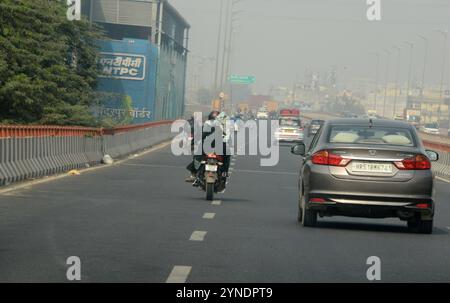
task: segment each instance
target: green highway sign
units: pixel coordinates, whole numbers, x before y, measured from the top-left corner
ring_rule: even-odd
[[[252,84],[256,82],[256,78],[253,76],[247,76],[231,75],[229,79],[232,84]]]

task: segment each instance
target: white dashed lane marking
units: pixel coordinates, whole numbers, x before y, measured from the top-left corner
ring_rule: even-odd
[[[190,239],[190,241],[204,241],[204,239],[207,233],[206,231],[194,231],[191,236]]]
[[[214,213],[206,213],[203,215],[203,219],[214,219],[214,218],[216,214]]]
[[[221,202],[221,200],[216,200],[214,201],[210,204],[217,206],[221,205],[222,200]]]
[[[174,266],[169,276],[166,281],[166,283],[186,283],[188,277],[191,271],[192,267],[190,266]]]

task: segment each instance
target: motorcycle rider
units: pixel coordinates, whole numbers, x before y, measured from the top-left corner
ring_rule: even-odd
[[[187,121],[189,123],[190,129],[191,147],[191,151],[194,151],[195,147],[195,135],[194,137],[195,124],[196,122],[194,116],[190,116],[192,117]],[[196,179],[197,170],[195,169],[194,160],[186,167],[189,172],[190,170],[190,176],[189,176],[184,180],[187,182],[193,183]]]
[[[222,168],[222,172],[223,182],[225,182],[228,176],[228,172],[230,164],[231,157],[228,151],[227,153],[229,135],[225,130],[224,123],[225,125],[228,118],[225,113],[221,113],[218,111],[213,111],[209,114],[208,119],[203,126],[202,137],[202,143],[204,143],[206,138],[211,135],[215,134],[215,131],[221,131],[222,135],[223,147],[223,153],[217,153],[219,154],[223,154],[224,162]],[[187,169],[191,172],[191,176],[186,179],[187,182],[196,181],[197,173],[204,155],[204,150],[200,153],[196,153],[192,162],[188,165]],[[215,148],[215,139],[210,147]]]

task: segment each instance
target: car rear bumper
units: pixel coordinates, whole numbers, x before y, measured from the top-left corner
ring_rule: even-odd
[[[431,202],[427,208],[420,208],[416,207],[412,204],[406,206],[389,204],[390,205],[382,204],[372,204],[357,203],[359,204],[330,202],[320,203],[313,203],[309,202],[306,208],[317,211],[321,216],[345,216],[354,217],[377,218],[399,218],[403,220],[410,220],[414,218],[420,218],[423,220],[431,220],[434,216],[434,206]]]
[[[305,185],[311,196],[323,196],[346,199],[344,198],[366,201],[402,202],[421,203],[432,200],[433,194],[433,175],[430,170],[424,171],[416,171],[412,179],[405,181],[400,181],[376,179],[343,179],[335,177],[331,174],[328,166],[312,165],[308,174],[307,181]]]
[[[314,166],[309,176],[309,182],[306,189],[309,195],[309,199],[318,199],[322,202],[312,203],[309,200],[306,207],[321,212],[326,215],[339,215],[361,217],[381,218],[390,217],[399,217],[403,219],[418,215],[425,219],[431,219],[434,214],[433,189],[433,177],[431,171],[420,171],[416,173],[413,179],[403,182],[397,182],[357,180],[349,180],[336,178],[329,173],[328,167],[324,166]]]
[[[281,142],[302,142],[304,139],[304,135],[302,134],[280,134],[276,133],[275,136],[274,135],[276,141]]]

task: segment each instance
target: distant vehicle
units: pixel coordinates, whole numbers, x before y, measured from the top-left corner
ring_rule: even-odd
[[[372,117],[377,116],[377,111],[372,109],[371,109],[367,111],[367,116]]]
[[[255,117],[259,120],[267,120],[269,117],[268,112],[264,111],[258,111],[257,113],[257,117]]]
[[[421,110],[419,109],[414,109],[408,108],[404,110],[404,121],[412,125],[417,129],[418,129],[421,121]]]
[[[304,128],[302,127],[302,123],[300,117],[300,111],[296,109],[284,109],[280,110],[279,119],[279,125],[280,125],[278,129],[275,133],[275,138],[277,142],[300,142],[304,140]]]
[[[222,104],[221,100],[215,99],[217,100],[213,100],[212,103],[212,110],[213,110],[221,111]]]
[[[279,113],[279,116],[282,117],[296,117],[300,118],[300,110],[296,109],[281,109]]]
[[[428,123],[424,125],[423,126],[421,129],[423,132],[430,134],[438,135],[440,134],[439,125],[436,123]]]
[[[404,117],[400,115],[395,115],[394,118],[395,121],[404,121]]]
[[[435,208],[433,197],[434,176],[431,170],[431,161],[436,161],[440,158],[436,152],[425,149],[415,128],[407,123],[389,120],[375,120],[371,121],[360,119],[336,119],[325,123],[314,139],[308,151],[303,143],[293,146],[290,152],[303,157],[299,178],[299,189],[300,193],[298,219],[304,226],[316,226],[318,216],[342,216],[376,218],[395,217],[407,222],[408,229],[415,232],[430,234],[433,230],[433,220]]]
[[[340,116],[343,118],[358,118],[358,115],[354,113],[348,112],[342,112]]]
[[[246,113],[250,111],[250,107],[248,103],[239,103],[238,106],[238,110],[242,113]]]
[[[302,142],[304,139],[304,130],[300,118],[296,117],[288,117],[284,116],[279,118],[279,127],[275,133],[275,138],[277,142]]]
[[[307,104],[304,104],[300,105],[300,110],[305,111],[311,111],[312,109],[311,105]]]
[[[272,111],[267,115],[269,115],[269,119],[275,120],[278,119],[278,113],[276,111]]]
[[[309,125],[308,128],[307,136],[309,137],[316,134],[319,131],[320,127],[326,122],[323,120],[312,120]]]
[[[277,112],[278,110],[278,102],[274,101],[266,101],[265,103],[264,101],[264,106],[267,110],[269,112]]]

